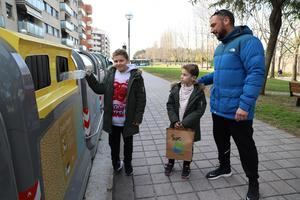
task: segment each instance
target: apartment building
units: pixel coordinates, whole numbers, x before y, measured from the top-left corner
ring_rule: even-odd
[[[78,48],[79,44],[78,21],[78,0],[0,0],[0,27],[30,35],[36,37],[45,39],[57,43],[61,43],[73,48]]]
[[[85,18],[88,14],[90,15],[92,14],[92,10],[86,10],[86,4],[83,3],[83,1],[79,1],[78,19],[79,23],[79,36],[80,42],[79,49],[87,51],[88,44],[87,44],[86,27]]]
[[[14,31],[18,31],[17,20],[18,20],[17,15],[16,4],[15,0],[5,0],[7,1],[0,0],[0,27],[6,28]]]
[[[61,38],[62,44],[75,48],[78,48],[79,46],[78,19],[78,7],[79,5],[78,0],[60,0],[60,16],[61,34]]]
[[[89,50],[92,52],[97,52],[101,53],[106,56],[109,57],[110,57],[110,41],[107,34],[102,30],[97,28],[93,28],[92,31],[92,39],[91,46],[92,46]]]
[[[83,28],[81,32],[85,34],[84,35],[82,34],[83,38],[82,36],[80,43],[81,47],[87,50],[90,50],[88,49],[92,48],[92,31],[91,33],[92,27],[92,18],[91,16],[93,12],[92,7],[91,5],[87,4],[82,4],[82,7],[81,7],[84,12],[84,14],[86,15],[82,16],[81,20],[83,24],[86,27],[80,26]]]

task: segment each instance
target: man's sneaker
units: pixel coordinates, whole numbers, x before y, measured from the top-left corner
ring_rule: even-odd
[[[257,181],[253,182],[249,182],[248,190],[246,198],[246,200],[258,200],[259,198],[259,185]]]
[[[169,163],[165,164],[165,174],[166,176],[170,176],[172,172],[174,165],[173,163]]]
[[[125,172],[127,176],[132,176],[133,174],[133,169],[131,163],[129,164],[125,164]]]
[[[116,166],[114,166],[115,173],[116,172],[120,172],[123,167],[123,162],[121,159]]]
[[[181,173],[182,179],[188,179],[190,175],[190,170],[191,172],[190,167],[189,165],[185,165],[187,166],[183,166],[182,175]]]
[[[226,169],[222,168],[218,167],[218,168],[208,173],[207,172],[206,178],[210,180],[214,180],[219,178],[222,177],[228,177],[232,175],[231,169],[229,168],[224,168]]]

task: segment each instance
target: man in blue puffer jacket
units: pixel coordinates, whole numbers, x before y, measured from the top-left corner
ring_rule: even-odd
[[[252,31],[246,26],[234,26],[234,16],[229,10],[221,10],[216,12],[211,16],[210,21],[211,31],[221,42],[215,50],[214,59],[214,72],[200,78],[198,82],[206,85],[213,84],[211,90],[210,103],[213,121],[213,134],[218,150],[218,157],[220,164],[218,168],[208,173],[206,177],[211,180],[221,177],[226,177],[231,176],[230,157],[230,136],[232,136],[237,146],[240,156],[242,166],[249,180],[249,185],[246,199],[249,200],[259,199],[258,168],[258,156],[256,147],[253,138],[253,126],[252,128],[255,106],[255,104],[263,83],[265,71],[264,56],[264,50],[260,40],[252,35]]]

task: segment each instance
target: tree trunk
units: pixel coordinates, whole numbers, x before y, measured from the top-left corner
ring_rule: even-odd
[[[270,78],[275,78],[275,56],[276,58],[275,53],[276,55],[275,51],[274,53],[271,65],[271,69]]]
[[[297,67],[298,55],[300,43],[298,43],[296,48],[295,50],[294,61],[293,68],[292,81],[297,81]]]
[[[269,70],[271,62],[276,44],[279,33],[282,23],[282,2],[278,3],[277,1],[273,1],[272,5],[273,7],[269,20],[270,30],[270,35],[269,40],[267,45],[265,63],[266,67],[264,84],[263,85],[261,92],[261,94],[265,95],[265,88]]]

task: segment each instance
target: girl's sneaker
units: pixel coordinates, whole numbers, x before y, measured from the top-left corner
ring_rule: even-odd
[[[181,173],[182,179],[188,179],[190,175],[190,170],[191,172],[190,167],[189,165],[185,165],[184,167],[183,165],[182,175]]]
[[[170,176],[172,172],[174,165],[173,163],[169,163],[165,164],[165,174],[166,176]]]

